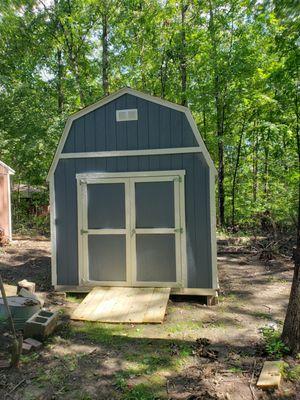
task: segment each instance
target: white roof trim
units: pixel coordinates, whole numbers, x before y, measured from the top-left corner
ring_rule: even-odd
[[[0,165],[9,171],[8,172],[8,173],[13,175],[14,173],[15,175],[15,171],[6,164],[0,160]]]
[[[205,159],[216,175],[217,171],[201,136],[199,132],[193,116],[188,108],[148,94],[126,87],[118,91],[81,110],[69,117],[67,121],[62,135],[56,150],[56,152],[47,176],[47,180],[48,182],[54,173],[56,168],[65,143],[73,121],[91,112],[120,97],[125,94],[129,94],[157,104],[162,105],[181,112],[185,113],[189,122],[195,137],[203,154]]]

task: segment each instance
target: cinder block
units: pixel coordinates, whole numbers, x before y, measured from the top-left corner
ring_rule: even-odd
[[[26,339],[25,339],[24,343],[26,343],[30,345],[36,349],[38,349],[42,347],[42,343],[39,341],[32,338],[28,338]]]
[[[59,317],[57,312],[53,312],[42,310],[35,314],[30,318],[26,322],[24,328],[24,338],[36,338],[43,339],[51,334],[55,329],[58,323],[58,317]]]

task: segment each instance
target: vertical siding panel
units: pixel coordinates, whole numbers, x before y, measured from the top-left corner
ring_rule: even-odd
[[[153,103],[148,103],[148,111],[149,133],[149,148],[154,149],[159,148],[160,144],[160,139],[159,134],[160,136],[159,113],[159,107],[157,104]],[[160,165],[159,164],[159,156],[153,156],[149,157],[149,168],[152,170],[159,170]]]
[[[160,107],[160,143],[159,147],[162,148],[170,148],[171,146],[171,110],[165,107]],[[160,168],[163,169],[167,169],[167,165],[170,165],[171,156],[167,155],[160,159]]]
[[[71,126],[71,128],[69,132],[68,137],[64,145],[63,152],[64,153],[73,152],[77,151],[75,149],[75,121],[74,121]]]
[[[65,266],[65,261],[64,257],[65,253],[64,250],[67,246],[66,230],[67,226],[66,209],[66,203],[65,168],[65,160],[60,160],[58,164],[54,175],[55,183],[55,192],[56,214],[56,238],[57,260],[57,274],[58,284],[69,284],[67,277],[67,270]],[[77,261],[75,265],[77,267]]]
[[[75,139],[74,147],[76,152],[84,152],[86,151],[85,144],[85,136],[84,127],[85,123],[84,118],[79,118],[78,120],[74,121],[74,125],[75,133],[74,137]]]
[[[65,185],[66,189],[65,196],[66,208],[65,210],[67,223],[66,232],[66,247],[64,250],[65,266],[68,282],[73,285],[76,285],[78,281],[78,267],[75,271],[72,265],[77,264],[78,257],[77,236],[77,205],[76,182],[76,165],[74,160],[66,160],[65,167]]]
[[[182,117],[183,113],[178,113],[177,111],[171,110],[171,147],[182,147],[183,134],[182,121]],[[183,156],[179,155],[179,158],[175,155],[171,157],[171,161],[172,169],[182,169],[182,157]]]
[[[184,147],[188,147],[197,146],[198,145],[190,126],[190,125],[185,115],[186,114],[182,114],[183,118],[182,120],[183,138],[183,145]]]
[[[208,224],[209,206],[208,208],[209,190],[207,176],[207,171],[199,155],[194,155],[194,189],[195,219],[196,223],[195,246],[197,271],[195,283],[197,287],[211,287],[212,282],[211,279],[211,269],[207,267],[211,264],[209,256],[210,244],[210,230]]]
[[[186,217],[186,227],[187,249],[188,278],[188,287],[196,287],[195,281],[197,280],[196,251],[196,247],[195,238],[196,234],[195,217],[194,198],[195,194],[194,189],[194,170],[193,155],[189,154],[183,154],[183,166],[187,172],[185,178],[185,195]]]
[[[105,108],[103,107],[96,110],[95,111],[95,138],[96,142],[95,147],[95,151],[105,151],[106,149],[106,117]]]
[[[96,145],[96,129],[95,116],[95,112],[91,112],[84,117],[84,121],[85,141],[85,148],[87,152],[90,152],[95,151]]]
[[[96,145],[95,150],[98,151],[105,151],[107,147],[106,144],[106,117],[105,108],[103,107],[98,109],[95,112],[96,138],[95,136],[96,141]],[[106,169],[106,159],[101,158],[97,158],[96,160],[95,158],[95,169],[99,172],[104,172]]]
[[[106,127],[105,131],[106,137],[106,149],[107,151],[112,150],[116,150],[116,126],[115,119],[116,121],[115,115],[116,107],[115,102],[111,102],[105,106],[106,112]],[[111,171],[116,169],[116,160],[114,159],[107,159],[107,167],[108,171]]]
[[[149,103],[144,100],[140,99],[138,99],[138,108],[139,112],[138,123],[138,148],[141,149],[145,149],[149,148],[149,134],[148,111],[148,104]],[[148,157],[140,157],[139,160],[139,169],[140,171],[144,170],[148,170],[149,166],[149,161]]]
[[[134,150],[138,148],[138,122],[136,121],[130,121],[126,123],[127,137],[127,145],[129,150]],[[138,161],[137,157],[127,157],[127,163],[129,172],[130,171],[137,171],[138,169]],[[132,96],[126,95],[126,108],[131,109],[133,108],[137,108],[137,100],[136,98]],[[138,111],[138,116],[139,114],[139,109]]]
[[[117,150],[127,150],[128,146],[127,141],[127,135],[126,122],[118,122],[116,121],[116,117],[115,115],[116,133],[116,144]],[[121,157],[117,159],[117,170],[120,171],[127,170],[127,161],[126,157]],[[120,98],[116,100],[116,110],[121,109],[125,109],[126,107],[126,99],[123,95]]]

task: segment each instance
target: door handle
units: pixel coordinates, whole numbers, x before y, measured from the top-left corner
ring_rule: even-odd
[[[134,236],[136,232],[135,229],[132,229],[131,232],[131,237],[133,237]]]

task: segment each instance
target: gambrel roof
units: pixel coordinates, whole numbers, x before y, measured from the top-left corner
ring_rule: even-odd
[[[68,137],[73,121],[74,121],[94,111],[126,94],[128,94],[165,107],[184,113],[190,126],[196,140],[197,146],[192,149],[202,153],[208,165],[216,175],[217,172],[213,162],[198,129],[190,110],[186,107],[168,101],[127,87],[125,87],[118,91],[79,111],[69,117],[67,121],[50,168],[47,177],[47,182],[53,176],[60,158],[74,158],[79,157],[79,154],[71,153],[63,153],[64,146]],[[96,157],[103,157],[108,156],[108,157],[125,155],[129,156],[134,155],[157,154],[170,154],[175,149],[154,149],[152,154],[150,149],[147,150],[128,150],[127,152],[111,151],[97,152],[97,154],[93,153],[87,153],[86,157],[92,157],[93,155]],[[187,147],[181,152],[188,152]],[[180,148],[178,148],[176,152],[180,153]],[[83,153],[80,157],[84,157]]]

